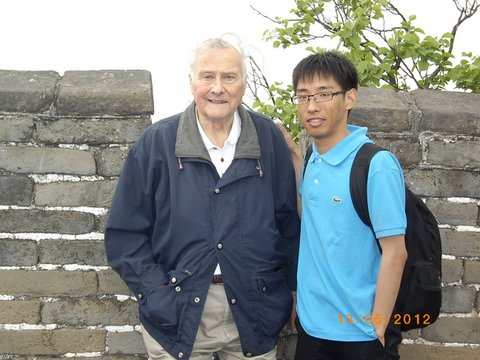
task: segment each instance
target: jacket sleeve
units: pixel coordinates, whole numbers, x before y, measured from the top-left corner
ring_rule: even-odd
[[[277,226],[282,237],[286,242],[289,249],[289,268],[288,283],[291,290],[296,290],[296,281],[300,228],[300,222],[297,211],[297,200],[295,175],[293,165],[287,145],[284,138],[279,129],[275,127],[273,137],[275,152],[276,192],[275,197],[276,201],[275,210]]]
[[[143,151],[134,146],[129,153],[125,161],[113,198],[108,220],[105,230],[105,246],[108,263],[122,278],[138,298],[145,296],[154,288],[167,282],[167,277],[161,266],[153,260],[150,236],[154,220],[154,191],[156,171]]]

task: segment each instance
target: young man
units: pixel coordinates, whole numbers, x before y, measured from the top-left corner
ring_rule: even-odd
[[[198,47],[191,65],[190,83],[194,101],[184,112],[155,123],[139,138],[128,155],[116,189],[105,233],[106,252],[109,263],[121,276],[138,299],[145,347],[151,360],[197,359],[209,360],[216,351],[220,359],[241,359],[274,360],[279,332],[290,317],[293,301],[291,292],[295,287],[299,232],[293,167],[284,138],[271,119],[245,109],[241,105],[246,86],[245,56],[240,48],[223,38],[208,39]]]
[[[367,129],[347,124],[348,115],[357,100],[358,76],[354,65],[344,57],[334,51],[309,56],[301,61],[293,70],[293,84],[295,95],[292,99],[297,108],[301,123],[313,141],[313,152],[308,161],[305,173],[301,179],[302,156],[297,148],[289,144],[296,167],[301,203],[301,234],[298,275],[297,310],[300,327],[295,360],[334,360],[381,359],[397,357],[398,332],[396,336],[397,342],[392,345],[386,330],[394,307],[407,255],[404,242],[404,236],[406,227],[404,179],[400,165],[394,155],[386,151],[378,152],[371,161],[368,182],[368,201],[374,232],[362,222],[354,209],[349,188],[349,176],[353,160],[361,145],[370,141],[366,135]],[[385,343],[389,347],[393,347],[393,355],[387,355]],[[380,253],[375,237],[379,239]]]

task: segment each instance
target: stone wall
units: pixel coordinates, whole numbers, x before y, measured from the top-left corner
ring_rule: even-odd
[[[139,330],[136,304],[127,287],[106,264],[102,234],[113,190],[125,155],[131,144],[151,122],[153,107],[151,76],[148,71],[68,71],[62,76],[55,72],[0,71],[0,359],[44,360],[59,358],[86,359],[146,359],[145,352]],[[436,323],[424,329],[407,333],[401,348],[402,359],[478,359],[480,355],[480,219],[480,94],[420,91],[401,93],[377,89],[361,89],[359,104],[350,116],[355,124],[368,125],[372,138],[396,153],[402,164],[409,187],[424,197],[441,224],[444,257],[443,261],[444,299],[441,316]],[[283,337],[279,344],[279,359],[292,360],[295,337]]]

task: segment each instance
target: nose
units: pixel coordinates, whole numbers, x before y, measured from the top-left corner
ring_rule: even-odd
[[[305,106],[307,107],[307,111],[310,112],[314,112],[319,111],[319,109],[320,103],[315,101],[314,101],[313,97],[310,97],[309,100]]]
[[[215,79],[215,80],[212,85],[211,91],[214,93],[221,93],[225,90],[224,87],[223,83],[221,79]]]

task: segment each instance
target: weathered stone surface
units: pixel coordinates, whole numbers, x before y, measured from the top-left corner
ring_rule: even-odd
[[[103,149],[97,152],[96,157],[98,172],[99,176],[119,176],[123,166],[125,159],[130,148],[126,147],[118,148],[120,147],[111,148]]]
[[[470,140],[469,141],[463,140],[454,141],[448,138],[448,141],[439,140],[428,142],[427,157],[428,164],[439,165],[449,167],[469,169],[476,169],[480,168],[480,141]]]
[[[471,344],[480,343],[480,318],[468,317],[470,318],[441,317],[433,324],[425,328],[424,328],[422,336],[425,340],[441,343],[443,342],[448,343],[466,343]]]
[[[129,296],[133,295],[126,284],[114,270],[110,269],[108,270],[100,271],[98,274],[98,287],[99,285],[98,294],[123,295],[129,295]]]
[[[36,185],[35,204],[43,206],[64,206],[73,207],[77,206],[98,207],[106,207],[110,206],[116,184],[115,180],[107,180],[103,181],[91,181],[69,182],[58,182]]]
[[[420,125],[420,130],[425,131],[433,131],[452,134],[480,135],[480,94],[472,94],[456,92],[440,91],[419,90],[412,92],[418,107],[422,112],[422,119]]]
[[[151,120],[149,116],[137,116],[139,117],[89,119],[81,118],[72,119],[66,118],[61,118],[51,121],[52,120],[39,121],[37,124],[37,136],[38,140],[51,144],[65,143],[78,144],[83,144],[87,143],[92,145],[115,143],[133,143],[145,129],[151,124]]]
[[[39,323],[41,319],[40,314],[41,304],[39,300],[10,300],[0,301],[0,323],[17,324],[26,323],[31,324],[35,324]]]
[[[442,259],[442,282],[447,284],[456,282],[458,283],[461,279],[463,272],[463,261],[455,259],[454,260],[450,260]]]
[[[85,240],[42,240],[39,245],[39,262],[46,264],[73,264],[97,266],[103,266],[107,265],[106,261],[105,250],[103,241]]]
[[[121,302],[114,299],[71,299],[45,303],[42,309],[42,320],[46,323],[52,323],[73,326],[108,326],[139,325],[138,312],[138,307],[136,302],[132,300],[128,300]]]
[[[408,139],[398,138],[392,138],[385,136],[382,137],[376,134],[372,138],[376,144],[392,152],[397,158],[404,169],[413,167],[418,165],[422,160],[422,151],[420,143],[417,141],[412,141]]]
[[[26,206],[30,205],[32,201],[33,189],[33,182],[30,178],[23,176],[19,176],[14,175],[10,176],[0,176],[0,205],[9,205]]]
[[[95,222],[94,215],[89,213],[83,213],[75,211],[50,211],[33,209],[31,210],[10,210],[0,211],[0,232],[22,233],[33,232],[50,233],[73,234],[78,234],[91,232],[94,228]]]
[[[477,224],[478,212],[478,204],[471,202],[466,203],[464,202],[454,202],[436,198],[426,198],[426,204],[435,215],[440,224],[459,225],[474,226]]]
[[[26,142],[32,140],[34,131],[34,119],[31,115],[23,114],[16,114],[14,115],[0,115],[0,142],[19,142],[24,141]]]
[[[106,331],[102,330],[74,329],[40,330],[28,330],[16,331],[0,329],[0,354],[20,354],[59,355],[67,353],[77,353],[100,352],[105,351],[106,345]]]
[[[38,174],[53,173],[79,175],[92,175],[96,173],[94,157],[92,152],[71,149],[55,148],[33,147],[7,146],[0,146],[0,168],[4,170],[19,173],[34,173]]]
[[[461,197],[476,198],[480,193],[480,172],[455,170],[431,169],[417,169],[405,173],[406,182],[412,191],[420,195],[438,197]]]
[[[465,257],[480,257],[480,232],[465,232],[455,231],[447,229],[440,229],[440,232],[442,240],[442,253],[448,255],[460,256]]]
[[[447,286],[442,288],[442,302],[441,313],[471,313],[473,309],[476,296],[476,292],[474,288],[467,287],[451,286]]]
[[[472,348],[457,346],[459,347],[447,347],[436,345],[410,344],[402,344],[399,349],[401,360],[478,360],[478,348]]]
[[[38,260],[38,256],[37,245],[36,241],[32,240],[14,239],[0,239],[0,266],[32,266],[37,264]]]
[[[59,83],[57,103],[57,111],[59,115],[126,115],[153,114],[153,96],[150,72],[143,70],[99,70],[97,71],[66,71]]]
[[[68,296],[75,297],[90,296],[95,294],[97,289],[97,279],[94,271],[70,271],[58,270],[54,271],[42,270],[0,270],[0,289],[5,293],[16,296]]]
[[[27,71],[5,70],[0,70],[0,110],[7,112],[43,112],[49,109],[54,100],[55,87],[59,78],[59,73],[52,71]]]
[[[109,332],[108,334],[109,354],[142,354],[146,353],[146,351],[143,340],[141,334],[135,331],[129,332]]]
[[[412,125],[409,116],[409,112],[410,108],[409,103],[408,94],[395,92],[391,90],[370,88],[363,87],[359,89],[359,94],[356,106],[352,110],[349,118],[349,122],[356,125],[369,127],[369,131],[384,131],[391,132],[394,128],[396,132],[408,132],[412,131]]]
[[[465,264],[464,277],[463,279],[466,284],[480,284],[480,263],[479,261],[471,260],[465,260]]]

